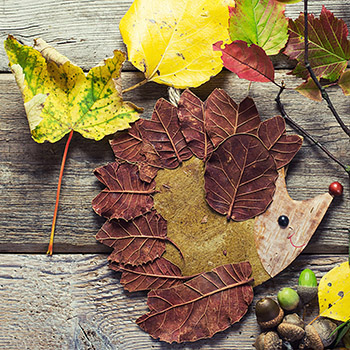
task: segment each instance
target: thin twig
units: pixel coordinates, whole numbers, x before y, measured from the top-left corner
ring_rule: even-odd
[[[350,137],[350,129],[346,126],[337,112],[328,94],[317,78],[309,62],[308,47],[309,44],[308,39],[308,0],[304,0],[304,46],[305,44],[304,51],[304,60],[305,66],[309,73],[312,79],[320,91],[323,99],[327,102],[327,105],[330,110],[345,133]]]
[[[278,93],[276,98],[275,99],[276,102],[283,118],[285,118],[293,127],[299,131],[304,135],[317,146],[325,153],[345,170],[348,174],[350,177],[350,166],[345,165],[339,160],[326,148],[320,143],[310,134],[303,128],[292,119],[290,118],[286,112],[283,104],[281,101],[280,97],[285,88],[286,87],[282,86]]]

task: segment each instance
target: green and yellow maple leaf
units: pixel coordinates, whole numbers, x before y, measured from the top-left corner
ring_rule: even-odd
[[[120,22],[120,30],[124,41],[127,46],[129,59],[136,68],[144,72],[146,78],[144,82],[150,81],[171,86],[178,88],[197,87],[219,73],[223,67],[219,52],[213,51],[212,45],[220,40],[228,44],[229,38],[227,27],[229,16],[228,6],[234,4],[234,0],[220,0],[216,1],[206,0],[199,0],[195,1],[189,0],[135,0],[130,8]]]
[[[285,5],[274,0],[236,0],[235,5],[230,10],[229,32],[232,41],[240,40],[244,41],[249,45],[254,44],[261,47],[265,51],[267,55],[277,54],[286,44],[288,37],[288,21],[284,14],[285,9]]]
[[[71,131],[77,131],[85,137],[97,140],[101,140],[104,136],[129,127],[129,124],[139,118],[140,109],[129,102],[123,102],[119,80],[122,65],[125,60],[125,54],[120,51],[114,51],[114,56],[105,60],[103,65],[96,66],[85,75],[82,69],[71,62],[41,39],[36,39],[34,47],[22,45],[13,37],[9,36],[5,41],[5,47],[10,63],[10,68],[15,75],[16,81],[22,93],[29,124],[33,139],[37,142],[41,143],[45,141],[55,142]]]

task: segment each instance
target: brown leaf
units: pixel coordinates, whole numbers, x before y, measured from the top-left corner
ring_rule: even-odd
[[[124,288],[130,292],[150,290],[153,289],[163,289],[172,287],[178,285],[191,278],[191,276],[187,277],[182,276],[181,271],[177,266],[166,259],[161,257],[149,263],[137,266],[126,266],[113,263],[109,265],[113,270],[122,272],[121,280],[120,281]]]
[[[271,155],[258,138],[252,135],[242,134],[238,134],[230,137],[224,142],[213,152],[206,165],[205,178],[205,182],[206,198],[209,205],[218,212],[236,221],[244,221],[260,214],[265,211],[268,206],[271,202],[275,187],[275,181],[278,176],[275,163]]]
[[[126,132],[118,133],[110,142],[111,147],[117,160],[121,160],[133,163],[137,163],[139,170],[141,181],[151,182],[157,174],[158,169],[162,167],[159,156],[151,144],[146,140],[142,139],[139,128],[143,121],[144,120],[139,120]]]
[[[279,169],[288,164],[294,157],[301,147],[303,139],[297,135],[287,135],[285,131],[285,124],[284,119],[280,116],[276,116],[265,121],[261,124],[258,130],[258,136],[274,158],[276,163],[277,169]]]
[[[225,91],[221,89],[215,89],[210,95],[206,101],[205,120],[205,127],[212,143],[216,147],[224,140],[228,137],[237,133],[248,133],[255,134],[261,122],[259,115],[253,100],[247,96],[238,106]]]
[[[96,213],[109,219],[120,219],[129,220],[150,211],[153,206],[153,199],[151,194],[155,193],[155,182],[147,183],[141,181],[138,172],[138,166],[127,163],[119,164],[117,161],[106,165],[95,170],[95,175],[107,188],[103,190],[100,194],[96,196],[92,203],[93,208]]]
[[[143,215],[138,217],[131,221],[117,220],[107,221],[97,234],[96,239],[102,243],[114,249],[108,258],[110,261],[124,264],[137,265],[143,264],[153,260],[161,256],[165,250],[165,243],[167,239],[167,222],[154,210]]]
[[[252,271],[249,262],[243,262],[238,264],[229,264],[217,267],[210,272],[204,273],[180,285],[166,289],[151,290],[148,295],[148,305],[151,311],[141,317],[136,321],[138,325],[153,337],[170,343],[175,342],[195,341],[201,339],[211,337],[216,333],[224,330],[244,316],[253,298],[253,292],[249,277]]]
[[[210,155],[213,149],[212,144],[207,135],[204,124],[204,113],[205,103],[202,102],[200,98],[193,94],[191,91],[187,89],[181,95],[178,105],[178,116],[181,126],[181,130],[189,147],[195,156],[201,159],[207,159],[208,155]]]
[[[171,169],[175,168],[183,161],[188,159],[192,156],[192,152],[187,146],[186,142],[181,132],[179,122],[177,115],[177,108],[173,105],[164,99],[159,99],[156,104],[153,112],[151,120],[143,120],[142,125],[140,125],[140,130],[143,140],[147,139],[153,146],[160,157],[161,163],[163,167]]]

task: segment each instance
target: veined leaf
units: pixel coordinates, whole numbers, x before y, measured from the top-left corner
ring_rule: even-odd
[[[217,267],[210,272],[204,273],[180,285],[166,289],[151,290],[148,295],[148,305],[151,311],[137,320],[138,325],[153,337],[170,343],[175,342],[195,341],[204,338],[212,337],[216,333],[224,330],[234,323],[239,321],[244,315],[253,299],[253,291],[250,283],[251,266],[247,261],[237,264],[229,264]]]
[[[319,284],[318,294],[320,313],[321,316],[344,322],[350,320],[350,269],[349,262],[347,261],[332,269],[327,274],[323,276]]]
[[[224,141],[212,154],[206,164],[205,179],[205,184],[206,198],[209,205],[216,211],[230,219],[237,221],[243,221],[263,213],[271,202],[275,189],[275,182],[278,176],[274,160],[258,138],[252,135],[244,134],[238,134],[232,136]]]
[[[161,256],[165,251],[165,246],[167,230],[166,221],[153,210],[143,215],[138,217],[131,221],[117,220],[111,220],[106,222],[97,234],[96,239],[102,243],[114,249],[108,258],[110,261],[123,264],[138,265],[152,261]]]
[[[274,0],[236,0],[235,5],[230,11],[229,30],[231,41],[241,40],[245,42],[249,45],[254,44],[264,49],[267,55],[273,55],[278,53],[286,44],[288,37],[288,21],[284,14],[285,9],[285,5]]]
[[[127,163],[119,164],[117,161],[106,165],[95,170],[95,176],[107,187],[100,194],[96,196],[92,203],[93,208],[96,213],[109,219],[120,219],[129,220],[141,215],[151,210],[153,205],[153,200],[151,196],[155,191],[155,182],[148,183],[141,181],[138,172],[138,166]]]
[[[322,101],[322,95],[320,90],[317,86],[314,81],[310,76],[307,80],[294,89],[304,96],[315,101]]]
[[[337,80],[342,72],[344,71],[350,58],[350,43],[347,38],[348,34],[348,29],[344,21],[336,18],[333,14],[323,6],[319,19],[310,14],[308,16],[309,62],[316,76],[320,78],[324,78],[333,81]],[[292,59],[297,59],[298,63],[292,74],[305,79],[309,78],[309,74],[304,64],[304,15],[302,14],[295,20],[289,20],[289,28],[290,34],[288,43],[284,53]]]
[[[162,257],[151,262],[137,266],[127,266],[113,263],[108,266],[114,270],[122,273],[121,279],[120,281],[124,288],[130,292],[170,288],[183,283],[192,277],[191,276],[187,277],[182,276],[181,271],[177,266],[166,259]]]
[[[215,43],[213,47],[215,51],[219,51],[223,52],[221,57],[225,67],[236,74],[240,78],[251,81],[262,82],[274,82],[274,68],[272,62],[262,48],[254,44],[248,45],[245,41],[237,40],[222,48],[222,42]]]
[[[135,0],[130,8],[120,23],[120,29],[123,39],[127,46],[129,59],[136,68],[144,72],[146,80],[181,88],[195,87],[200,85],[220,72],[222,68],[220,54],[212,50],[212,45],[218,41],[229,42],[227,27],[229,16],[228,5],[233,5],[233,0],[219,0],[215,1],[205,0],[194,1],[190,0]]]
[[[338,81],[338,84],[341,88],[343,92],[346,96],[350,95],[350,70],[343,72],[340,77]]]
[[[36,142],[43,142],[47,140],[51,142],[56,142],[72,130],[79,132],[85,137],[100,140],[106,135],[128,128],[130,123],[138,119],[140,109],[128,102],[123,102],[121,95],[121,89],[119,79],[122,65],[125,60],[125,54],[119,51],[114,51],[114,57],[105,60],[104,64],[91,69],[86,77],[81,68],[76,66],[41,39],[36,39],[34,48],[20,44],[10,35],[5,42],[5,47],[10,63],[11,69],[15,75],[17,83],[22,93],[25,107],[32,136]]]

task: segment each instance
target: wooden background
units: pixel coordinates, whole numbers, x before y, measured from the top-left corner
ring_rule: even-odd
[[[95,241],[94,236],[104,221],[91,210],[91,201],[102,188],[92,173],[93,169],[114,160],[107,138],[99,142],[90,141],[74,134],[64,175],[53,257],[45,256],[50,230],[59,170],[65,139],[55,144],[37,144],[31,139],[21,96],[7,65],[7,59],[2,44],[0,50],[0,349],[121,349],[251,349],[258,331],[252,305],[241,323],[209,339],[190,344],[168,344],[153,340],[133,322],[147,310],[145,293],[130,294],[122,289],[117,274],[109,270],[106,263],[107,249]],[[2,0],[0,4],[0,38],[3,43],[9,33],[30,46],[34,38],[41,37],[77,64],[87,70],[112,54],[113,49],[125,49],[118,28],[119,21],[131,4],[132,0]],[[344,195],[334,200],[329,210],[305,251],[290,267],[273,279],[255,289],[255,301],[265,295],[275,295],[282,286],[296,286],[299,272],[306,267],[313,268],[319,279],[337,263],[347,260],[349,217],[349,181],[344,171],[306,139],[303,146],[289,168],[287,182],[290,195],[295,199],[306,199],[327,191],[330,182],[339,181],[345,185]],[[324,103],[308,101],[293,90],[287,90],[282,97],[287,113],[325,145],[345,163],[350,164],[350,140],[342,131]],[[224,71],[194,92],[204,99],[216,87],[224,88],[238,102],[248,94],[248,82],[240,80],[232,73]],[[272,84],[253,83],[249,93],[255,100],[260,114],[264,119],[278,114],[274,99],[278,91]],[[167,87],[150,83],[123,96],[146,109],[144,116],[150,116],[155,101],[161,97],[167,97]],[[314,0],[309,2],[310,11],[318,15],[323,4],[350,25],[350,0],[323,1]],[[349,98],[343,96],[339,88],[333,87],[329,93],[346,124],[350,125]],[[285,80],[288,87],[296,87],[300,82],[287,74],[293,64],[278,56],[275,60],[277,81]],[[143,79],[142,74],[126,63],[122,76],[124,89]],[[302,8],[302,4],[288,5],[287,15],[296,19]]]

